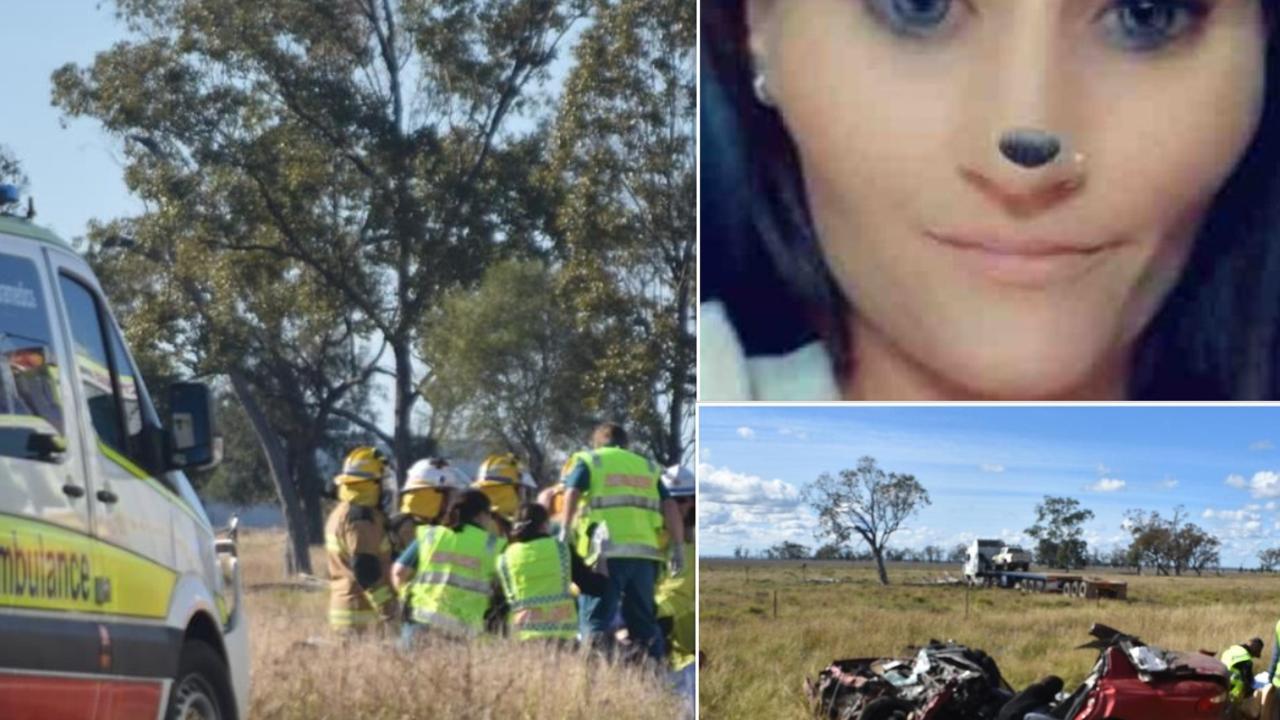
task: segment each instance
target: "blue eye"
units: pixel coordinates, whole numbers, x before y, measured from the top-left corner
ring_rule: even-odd
[[[1111,42],[1124,50],[1142,52],[1158,50],[1188,32],[1209,11],[1203,3],[1190,0],[1118,0],[1104,11],[1101,20],[1104,31]]]
[[[933,34],[943,25],[949,14],[952,5],[951,0],[865,0],[873,11],[893,32],[903,35],[924,37]]]

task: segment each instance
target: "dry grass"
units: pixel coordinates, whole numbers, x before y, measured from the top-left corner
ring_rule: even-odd
[[[969,617],[965,617],[965,588],[947,586],[915,586],[903,583],[927,581],[947,570],[958,577],[959,567],[929,569],[890,568],[891,587],[877,586],[873,568],[845,563],[807,563],[806,578],[836,578],[837,584],[805,583],[798,563],[739,563],[728,561],[702,561],[700,579],[700,642],[709,662],[700,674],[700,716],[704,718],[808,718],[801,684],[805,675],[814,676],[834,658],[900,654],[906,646],[925,644],[930,638],[951,639],[983,649],[994,656],[1007,680],[1017,689],[1051,672],[1063,677],[1069,687],[1081,681],[1095,658],[1093,651],[1072,649],[1087,640],[1089,624],[1100,621],[1170,649],[1219,651],[1256,634],[1268,642],[1262,657],[1269,661],[1276,619],[1280,612],[1280,578],[1251,575],[1173,578],[1129,577],[1129,601],[1083,601],[1060,596],[993,589],[972,590],[969,597]],[[778,618],[773,618],[773,592],[778,592]]]
[[[373,640],[355,641],[345,645],[329,633],[326,622],[327,593],[302,583],[281,583],[282,533],[245,533],[240,540],[251,632],[253,689],[250,716],[254,719],[341,719],[473,718],[532,719],[607,718],[617,720],[679,717],[679,705],[658,678],[634,668],[607,664],[581,656],[489,637],[469,644],[441,642],[408,656],[397,651],[390,643]],[[322,549],[313,550],[313,567],[320,573],[326,567]]]

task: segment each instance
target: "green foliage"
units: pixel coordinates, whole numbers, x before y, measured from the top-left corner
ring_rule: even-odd
[[[492,266],[476,290],[457,291],[448,296],[430,320],[431,329],[422,342],[421,354],[436,371],[422,391],[437,413],[453,407],[461,415],[459,424],[472,439],[487,439],[526,458],[535,477],[544,479],[557,468],[549,467],[548,448],[577,446],[591,421],[582,404],[582,378],[590,362],[589,345],[578,337],[566,306],[558,296],[554,276],[538,261],[508,261]]]
[[[887,585],[888,579],[884,564],[888,541],[907,519],[931,502],[927,490],[911,474],[887,473],[879,468],[874,458],[865,455],[859,461],[857,468],[841,470],[837,475],[823,474],[803,490],[802,497],[818,515],[818,529],[814,536],[828,539],[839,546],[858,539],[866,543],[877,563],[880,582]]]
[[[20,161],[6,146],[0,145],[0,184],[10,184],[18,186],[20,190],[26,188],[28,184],[28,179],[23,170]]]
[[[569,77],[555,128],[553,181],[564,197],[557,224],[563,236],[557,250],[564,261],[563,286],[575,312],[575,324],[592,337],[597,352],[593,369],[585,376],[587,401],[599,414],[625,420],[635,440],[665,463],[686,462],[691,452],[695,358],[694,326],[696,229],[695,222],[695,51],[696,4],[685,0],[597,0],[595,22],[583,32],[576,50],[577,65]]]
[[[1044,501],[1036,506],[1036,524],[1026,530],[1027,535],[1037,540],[1036,555],[1038,563],[1057,568],[1083,567],[1086,563],[1088,547],[1083,537],[1083,523],[1095,516],[1092,511],[1082,507],[1077,499],[1065,497],[1045,496]]]

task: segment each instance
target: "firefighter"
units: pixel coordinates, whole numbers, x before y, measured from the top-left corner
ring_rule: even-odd
[[[442,521],[453,493],[467,485],[460,474],[442,458],[418,460],[408,471],[406,481],[400,496],[400,512],[390,517],[389,530],[393,558],[399,557],[416,536],[417,527],[426,524],[438,524]]]
[[[335,478],[339,502],[326,521],[325,540],[330,578],[329,626],[340,633],[360,632],[380,623],[393,623],[397,616],[397,600],[389,580],[390,550],[386,517],[380,508],[384,483],[390,476],[386,455],[375,448],[359,447],[348,454],[341,474]]]
[[[526,503],[521,506],[513,529],[511,542],[498,559],[499,578],[509,607],[508,628],[510,634],[520,641],[540,639],[567,642],[576,638],[578,630],[577,606],[570,587],[577,574],[587,571],[579,559],[574,557],[567,545],[548,533],[548,510],[538,503]]]
[[[656,618],[655,589],[663,555],[659,547],[659,535],[665,524],[669,537],[667,562],[671,574],[676,575],[685,567],[683,528],[676,506],[659,480],[660,471],[653,461],[626,449],[628,436],[622,426],[606,422],[595,429],[592,440],[593,450],[575,454],[567,465],[563,540],[571,533],[577,550],[591,566],[609,577],[608,589],[598,596],[585,592],[579,598],[583,637],[608,649],[613,645],[612,620],[619,606],[632,644],[646,651],[651,658],[660,661],[665,657],[665,643]]]
[[[671,466],[663,473],[662,481],[670,497],[675,503],[682,521],[685,542],[683,567],[678,573],[670,575],[661,581],[656,592],[659,622],[667,639],[670,665],[677,685],[692,708],[695,683],[696,639],[694,566],[696,562],[696,552],[694,530],[696,523],[696,483],[693,473],[684,466]]]
[[[1274,642],[1268,671],[1268,675],[1273,686],[1280,688],[1280,677],[1277,677],[1277,666],[1280,661],[1280,621],[1277,621],[1274,631],[1275,642]]]
[[[490,498],[499,530],[504,536],[510,533],[517,512],[520,506],[536,488],[519,459],[512,453],[489,455],[480,466],[476,479],[472,486]]]
[[[1253,676],[1253,659],[1260,657],[1263,645],[1261,638],[1256,637],[1244,644],[1234,645],[1226,649],[1220,657],[1220,661],[1228,668],[1230,676],[1229,699],[1235,716],[1239,717],[1247,714],[1246,701],[1252,697]]]
[[[486,612],[492,603],[495,589],[497,556],[506,545],[506,540],[498,536],[490,499],[477,489],[467,489],[458,494],[451,504],[443,524],[419,526],[415,540],[396,561],[391,574],[398,590],[412,582],[407,591],[411,609],[406,634],[406,640],[428,628],[449,636],[466,637],[484,631]]]

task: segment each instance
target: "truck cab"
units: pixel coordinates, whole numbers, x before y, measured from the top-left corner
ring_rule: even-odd
[[[221,456],[208,387],[180,382],[168,388],[167,418],[162,422],[89,265],[65,241],[23,218],[0,214],[0,718],[195,718],[235,720],[246,717],[249,693],[248,642],[234,537],[218,538],[184,471],[211,467]],[[0,209],[16,200],[14,190],[0,185]]]

